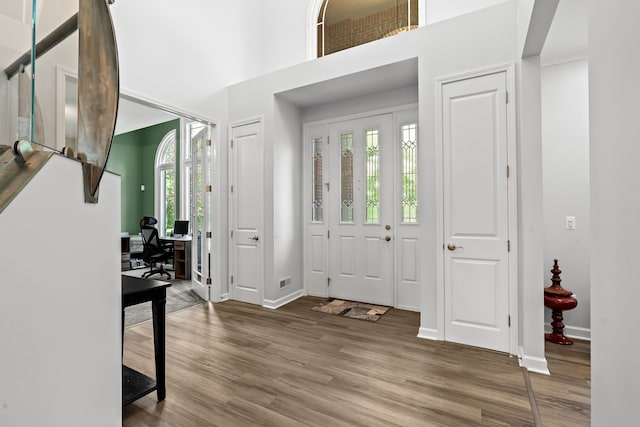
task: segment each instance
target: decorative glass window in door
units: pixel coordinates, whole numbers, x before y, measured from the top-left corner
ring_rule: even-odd
[[[380,207],[379,192],[380,176],[379,172],[380,164],[379,153],[380,155],[379,138],[379,130],[367,130],[365,134],[366,152],[366,199],[365,203],[366,207],[366,223],[379,223],[379,205]]]
[[[323,157],[322,144],[323,140],[320,136],[319,138],[314,138],[312,142],[312,221],[317,222],[323,222]]]
[[[404,223],[417,223],[417,216],[418,203],[417,196],[418,164],[417,152],[418,147],[417,124],[412,122],[401,127],[402,184],[402,204],[401,221]]]
[[[345,133],[341,135],[341,222],[353,222],[353,186],[354,182],[353,169],[353,133]]]

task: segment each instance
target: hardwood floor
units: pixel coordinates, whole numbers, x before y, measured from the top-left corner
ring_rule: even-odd
[[[170,315],[167,319],[167,400],[157,403],[155,393],[144,397],[123,409],[123,426],[247,426],[258,425],[281,426],[391,426],[526,426],[535,425],[523,374],[516,359],[500,353],[449,343],[430,341],[416,338],[420,314],[392,309],[377,322],[355,320],[310,310],[321,298],[303,297],[277,310],[231,301],[216,304],[206,303]],[[577,346],[588,356],[586,365],[582,354],[567,357],[557,349],[549,363],[563,367],[563,373],[549,377],[530,374],[544,426],[566,425],[555,420],[561,410],[569,411],[572,425],[589,425],[588,348]],[[153,344],[151,323],[145,323],[125,330],[125,364],[153,376]]]

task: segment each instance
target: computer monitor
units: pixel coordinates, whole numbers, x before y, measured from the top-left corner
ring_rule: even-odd
[[[174,227],[173,232],[174,236],[184,236],[188,235],[189,231],[189,221],[187,220],[176,220],[174,223]]]

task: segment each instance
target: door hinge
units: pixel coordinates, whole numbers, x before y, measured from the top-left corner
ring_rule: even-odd
[[[230,192],[233,193],[234,191],[234,187],[232,184],[230,187]]]
[[[508,164],[506,167],[506,175],[508,179],[510,176],[510,167]]]
[[[234,143],[232,138],[230,141],[230,147],[233,148]]]
[[[508,315],[508,327],[511,327],[511,317],[512,316]]]
[[[330,190],[330,184],[331,183],[327,182],[326,181],[325,185],[328,193]]]
[[[207,145],[205,146],[210,146],[212,145],[212,141],[211,139],[207,139],[205,143]]]
[[[208,185],[206,186],[205,187],[205,192],[210,192],[208,193],[212,192],[212,185]]]
[[[209,276],[206,280],[206,284],[209,285],[213,284],[212,283],[212,280]]]
[[[505,91],[505,99],[506,103],[509,103],[509,92],[507,91]]]
[[[331,278],[328,277],[327,280],[327,286],[330,286],[331,284]]]
[[[230,279],[230,283],[233,284],[234,282],[234,276],[231,276]]]
[[[212,238],[212,232],[208,231],[207,233],[206,231],[206,238]]]
[[[327,234],[327,238],[330,238],[330,232],[328,229]]]
[[[233,238],[234,234],[233,230],[231,230],[230,233],[230,238]]]
[[[510,252],[511,246],[510,240],[508,240],[507,243],[508,248],[508,252]]]
[[[330,142],[330,138],[331,137],[327,136],[327,144],[331,143]]]

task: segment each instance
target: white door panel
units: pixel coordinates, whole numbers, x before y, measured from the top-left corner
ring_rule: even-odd
[[[211,159],[211,145],[206,142],[211,139],[211,126],[197,121],[187,121],[185,125],[185,136],[188,140],[189,154],[189,161],[186,168],[189,172],[188,189],[188,200],[184,201],[188,208],[187,212],[189,216],[192,239],[191,243],[191,278],[194,283],[193,289],[205,300],[211,300],[211,274],[210,267],[211,239],[206,237],[211,230],[211,193],[206,190],[211,181],[210,169]]]
[[[394,280],[393,269],[394,245],[392,225],[394,221],[393,214],[393,134],[392,115],[388,114],[329,124],[330,150],[329,174],[331,186],[329,193],[329,272],[331,280],[328,294],[333,297],[392,306],[394,302]]]
[[[253,123],[232,128],[231,167],[232,168],[230,194],[232,232],[230,268],[231,272],[231,291],[233,299],[255,304],[262,304],[263,294],[263,251],[262,240],[264,199],[263,172],[263,152],[262,129],[260,123]]]
[[[445,294],[445,340],[504,351],[509,349],[508,213],[506,73],[497,73],[471,79],[444,84],[443,89],[444,204],[444,240],[446,245],[444,258]]]

